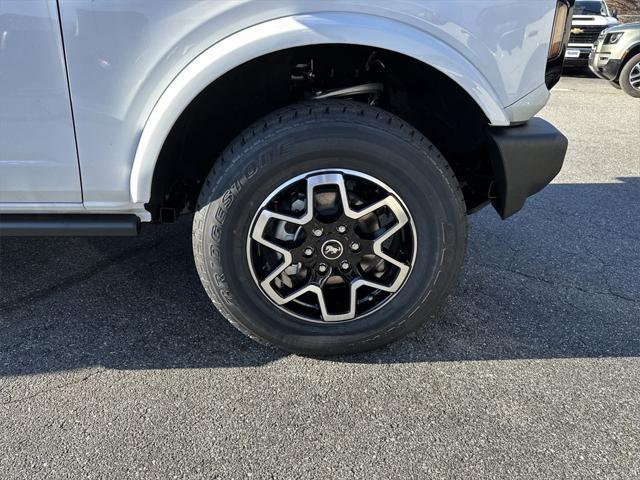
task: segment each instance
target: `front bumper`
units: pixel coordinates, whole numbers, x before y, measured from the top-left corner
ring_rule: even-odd
[[[504,220],[520,210],[528,197],[540,191],[554,179],[561,170],[568,147],[568,139],[552,125],[544,120],[536,117],[521,126],[511,127],[492,127],[489,131],[491,160],[497,195],[491,202]]]
[[[584,67],[588,65],[589,60],[589,56],[592,50],[591,46],[582,46],[578,47],[569,45],[567,50],[577,50],[581,52],[578,58],[565,57],[564,62],[564,66],[569,67]]]
[[[623,62],[619,59],[612,59],[610,52],[598,52],[594,50],[591,53],[589,59],[589,67],[594,74],[601,78],[611,81],[617,80]]]

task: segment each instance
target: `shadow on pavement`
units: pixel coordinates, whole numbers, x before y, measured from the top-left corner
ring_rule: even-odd
[[[361,363],[378,363],[640,356],[640,224],[638,220],[640,178],[627,178],[611,184],[553,184],[531,200],[520,214],[503,223],[490,208],[472,217],[468,260],[460,284],[445,306],[422,329],[405,340],[378,351],[331,360]],[[259,345],[241,335],[216,312],[200,285],[191,255],[189,218],[173,226],[146,227],[139,239],[67,238],[3,239],[0,248],[0,376],[32,374],[99,366],[117,369],[149,369],[258,366],[280,359],[284,354]]]

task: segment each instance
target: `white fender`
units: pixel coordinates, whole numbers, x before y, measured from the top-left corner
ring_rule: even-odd
[[[510,123],[495,91],[478,69],[456,50],[425,32],[401,22],[371,15],[346,13],[324,13],[286,17],[259,24],[236,33],[216,43],[197,57],[179,73],[163,93],[152,110],[143,129],[136,152],[130,179],[131,198],[134,203],[148,202],[150,198],[152,179],[156,163],[164,142],[177,119],[195,97],[214,81],[230,70],[257,57],[288,48],[308,45],[333,43],[354,44],[386,49],[415,58],[439,70],[456,82],[472,97],[483,111],[492,125],[505,126]]]

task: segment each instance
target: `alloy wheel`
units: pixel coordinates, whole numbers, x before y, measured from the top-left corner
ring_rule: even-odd
[[[372,313],[391,300],[400,290],[410,275],[416,253],[417,243],[415,226],[407,208],[398,195],[382,182],[368,175],[350,170],[336,169],[316,171],[298,176],[279,186],[263,203],[254,217],[247,240],[247,258],[252,275],[263,294],[280,309],[302,320],[319,323],[354,321]]]
[[[629,76],[629,81],[631,85],[635,90],[640,91],[640,62],[638,62],[631,70]]]

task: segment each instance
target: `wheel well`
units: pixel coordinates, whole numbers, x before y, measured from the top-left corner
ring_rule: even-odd
[[[374,82],[382,85],[382,92],[353,95],[352,100],[372,103],[397,115],[417,128],[437,146],[451,165],[461,184],[469,212],[487,202],[492,177],[486,142],[487,118],[470,96],[457,84],[441,72],[417,60],[395,52],[368,47],[340,44],[299,47],[280,51],[260,57],[237,67],[216,80],[197,96],[179,117],[165,141],[155,168],[150,202],[146,205],[154,220],[170,221],[178,214],[193,211],[201,185],[221,152],[242,131],[263,116],[279,108],[314,96],[318,93]]]
[[[621,70],[626,64],[631,59],[638,54],[640,54],[640,44],[637,44],[629,50],[623,60],[622,67],[621,65]]]

